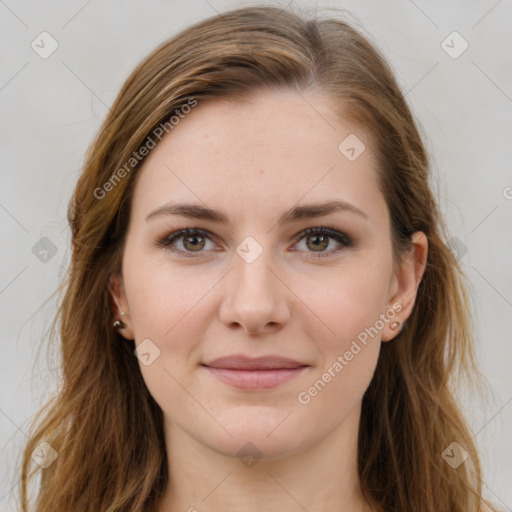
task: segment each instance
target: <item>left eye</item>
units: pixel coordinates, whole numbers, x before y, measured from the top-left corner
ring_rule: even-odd
[[[352,246],[352,241],[348,236],[332,228],[324,227],[318,227],[314,228],[308,228],[299,234],[297,243],[305,239],[307,248],[314,250],[306,252],[313,252],[315,257],[326,257],[338,252],[343,249]],[[172,252],[184,255],[186,257],[195,257],[192,253],[203,253],[206,240],[212,241],[210,233],[200,228],[187,228],[168,234],[155,243],[157,246],[166,248]],[[330,238],[335,240],[340,244],[334,249],[327,252],[325,250],[330,244]],[[174,245],[180,239],[185,250],[179,249]],[[315,250],[320,248],[320,251]]]
[[[304,238],[306,247],[310,249],[326,249],[330,244],[330,239],[334,239],[338,242],[338,246],[329,252],[313,250],[313,253],[318,252],[313,256],[318,257],[326,257],[338,252],[345,248],[352,246],[352,241],[348,236],[334,229],[326,227],[319,227],[317,228],[309,228],[302,232],[299,236],[300,237],[299,242]]]

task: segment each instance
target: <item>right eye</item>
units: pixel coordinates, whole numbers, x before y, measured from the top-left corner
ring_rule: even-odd
[[[180,254],[186,257],[195,257],[193,253],[203,253],[202,249],[204,248],[206,239],[211,240],[210,233],[200,228],[186,228],[171,233],[164,236],[164,237],[157,241],[157,246],[165,248],[174,253]],[[179,249],[175,247],[174,243],[182,239],[181,243],[182,243],[185,250]]]

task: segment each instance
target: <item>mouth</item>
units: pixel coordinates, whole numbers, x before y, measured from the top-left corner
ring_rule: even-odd
[[[251,358],[241,355],[237,355],[218,359],[206,364],[201,364],[212,376],[233,387],[246,390],[269,389],[278,386],[287,382],[303,373],[310,365],[305,364],[289,359],[276,356],[269,356],[257,358]]]

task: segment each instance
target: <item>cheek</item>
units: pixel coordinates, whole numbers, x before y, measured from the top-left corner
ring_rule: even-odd
[[[202,276],[198,276],[198,271],[192,267],[178,269],[167,262],[142,254],[132,253],[131,257],[126,258],[124,270],[126,291],[129,298],[130,312],[133,322],[136,339],[152,336],[156,339],[163,340],[172,337],[174,332],[183,330],[182,326],[188,324],[192,318],[198,320],[197,307],[216,281],[212,276],[211,280],[206,273]]]
[[[329,384],[332,393],[326,393],[325,400],[330,396],[334,399],[341,394],[363,392],[372,376],[380,349],[381,335],[383,326],[381,317],[386,311],[383,289],[384,280],[380,282],[370,278],[370,274],[363,272],[360,276],[352,274],[347,278],[341,278],[333,284],[329,291],[318,296],[318,314],[329,328],[329,336],[311,335],[310,339],[316,341],[318,350],[322,355],[322,363],[318,373],[323,375],[323,381]]]
[[[314,288],[311,282],[302,289],[308,305],[329,329],[323,328],[317,320],[315,325],[321,327],[321,331],[312,329],[313,321],[304,328],[309,329],[308,338],[314,341],[321,356],[321,362],[308,386],[302,389],[302,401],[298,395],[298,401],[306,410],[306,414],[312,418],[318,417],[319,422],[326,421],[325,412],[326,408],[334,412],[329,421],[338,422],[361,399],[373,376],[380,351],[382,331],[385,325],[381,315],[386,315],[391,263],[391,259],[386,259],[384,254],[381,259],[366,260],[359,265],[352,265],[333,273],[330,279],[320,288]]]
[[[339,347],[353,339],[363,330],[375,324],[381,314],[386,312],[390,289],[391,264],[385,261],[375,261],[373,265],[367,262],[356,265],[348,265],[342,268],[331,270],[323,277],[305,279],[301,277],[294,286],[294,291],[323,324],[326,328],[321,330],[328,333],[327,339]],[[317,327],[323,325],[317,322]]]
[[[139,366],[144,380],[150,392],[161,407],[165,410],[185,398],[179,382],[185,383],[202,357],[201,348],[208,325],[212,320],[211,292],[219,277],[206,272],[199,275],[197,269],[192,266],[179,269],[170,265],[168,261],[151,258],[141,253],[133,252],[126,255],[124,270],[125,289],[128,296],[136,346],[146,340],[151,340],[150,346],[157,356],[147,367],[140,361]]]
[[[311,432],[322,432],[327,433],[346,418],[361,400],[372,379],[377,363],[381,346],[381,336],[383,325],[381,315],[386,313],[389,275],[383,265],[356,269],[352,267],[350,272],[339,272],[320,293],[308,293],[308,304],[330,329],[322,329],[323,333],[328,332],[328,336],[320,336],[318,331],[310,330],[308,338],[314,341],[321,356],[321,362],[307,383],[299,391],[296,398],[303,415],[310,421]]]
[[[126,255],[124,269],[124,277],[125,287],[128,298],[135,339],[137,346],[150,340],[151,364],[145,365],[141,359],[139,365],[142,376],[150,393],[164,411],[172,411],[178,404],[190,406],[180,383],[188,387],[187,377],[197,364],[194,351],[201,341],[204,330],[200,325],[206,321],[201,299],[213,285],[208,277],[198,279],[197,272],[192,271],[192,266],[186,271],[178,271],[167,262],[161,262],[142,253],[133,252]]]

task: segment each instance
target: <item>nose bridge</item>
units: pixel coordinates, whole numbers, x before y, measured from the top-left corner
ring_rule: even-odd
[[[264,328],[268,324],[282,323],[288,318],[286,288],[275,275],[272,251],[269,247],[265,247],[253,237],[247,237],[238,246],[229,278],[221,312],[222,320],[228,324],[239,323],[252,333]]]
[[[238,245],[236,252],[238,256],[234,259],[233,280],[233,290],[237,295],[240,300],[255,302],[252,307],[261,307],[265,304],[274,302],[276,299],[276,278],[269,268],[273,266],[272,261],[272,251],[268,246],[264,247],[262,243],[257,242],[253,237],[248,237]]]

